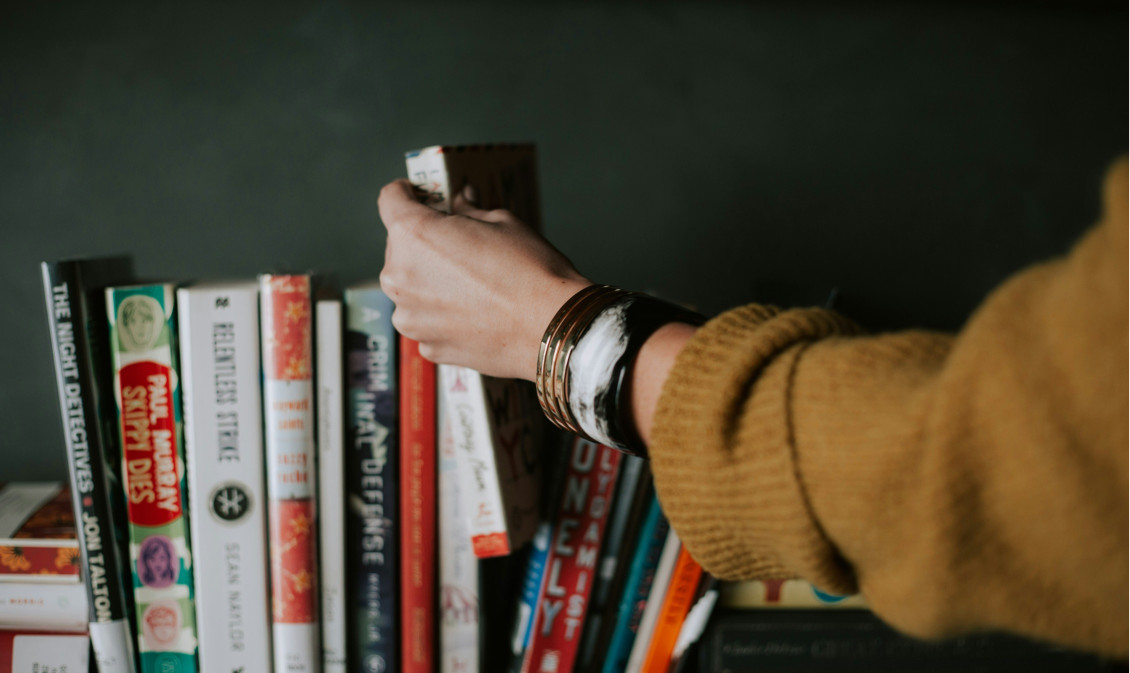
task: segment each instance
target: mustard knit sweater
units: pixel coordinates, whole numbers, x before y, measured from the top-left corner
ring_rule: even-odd
[[[896,628],[924,638],[985,629],[1003,629],[1120,657],[1128,655],[1128,269],[1127,164],[1112,168],[1106,182],[1103,218],[1066,257],[1028,268],[993,292],[957,336],[917,331],[868,337],[841,315],[819,309],[781,310],[752,304],[710,320],[685,347],[666,383],[655,415],[650,452],[660,501],[687,549],[710,572],[723,579],[802,577],[833,593],[862,592],[873,610]]]

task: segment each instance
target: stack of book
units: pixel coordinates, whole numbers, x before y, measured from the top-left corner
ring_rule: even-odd
[[[19,671],[87,670],[89,645],[87,630],[87,592],[83,582],[74,515],[69,490],[59,483],[0,483],[0,673]]]
[[[848,608],[867,616],[858,598],[824,596],[802,582],[723,586],[724,619],[709,619],[721,589],[685,551],[660,509],[647,462],[549,428],[530,383],[491,378],[465,368],[432,365],[392,326],[393,303],[376,281],[339,288],[327,277],[313,274],[268,274],[244,281],[179,284],[136,282],[129,258],[45,262],[42,273],[73,497],[57,486],[8,487],[27,512],[66,511],[64,535],[28,533],[39,515],[9,516],[10,506],[0,506],[0,538],[9,527],[23,538],[63,538],[16,547],[0,540],[0,627],[69,631],[93,648],[92,664],[102,673],[169,672],[384,673],[590,673],[742,670],[750,648],[735,648],[752,623],[773,623],[771,605]],[[472,184],[484,209],[505,207],[536,227],[539,219],[534,147],[526,145],[427,148],[407,155],[409,175],[428,204],[449,211],[453,195]],[[31,635],[0,634],[0,661],[23,661]]]

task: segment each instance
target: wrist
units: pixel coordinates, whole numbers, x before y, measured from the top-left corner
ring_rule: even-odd
[[[556,425],[592,441],[646,457],[646,441],[638,428],[633,405],[633,378],[637,357],[647,342],[658,332],[671,323],[703,324],[703,316],[643,294],[604,285],[592,285],[581,289],[558,310],[545,330],[540,344],[535,382],[540,403],[548,418]],[[667,352],[652,345],[648,352]],[[649,417],[645,425],[650,432]]]
[[[578,274],[570,277],[555,277],[536,293],[536,299],[524,314],[526,319],[521,331],[522,346],[519,361],[515,363],[515,370],[520,378],[530,381],[536,380],[538,354],[541,342],[547,327],[562,306],[571,298],[583,289],[594,284]]]
[[[649,444],[654,414],[666,380],[671,371],[680,352],[697,331],[698,327],[685,323],[668,323],[655,332],[642,346],[630,373],[631,386],[630,390],[632,414],[634,419],[636,430],[645,444]]]

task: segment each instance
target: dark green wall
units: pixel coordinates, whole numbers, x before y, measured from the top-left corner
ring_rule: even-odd
[[[211,7],[38,3],[0,11],[0,323],[0,481],[65,475],[37,262],[63,256],[132,251],[142,274],[167,277],[248,276],[272,268],[335,270],[345,282],[378,274],[385,237],[374,204],[380,185],[403,174],[403,151],[437,143],[527,140],[538,142],[547,234],[592,279],[666,294],[713,312],[748,301],[813,302],[838,285],[843,309],[875,328],[914,326],[957,328],[988,290],[1022,265],[1063,251],[1097,215],[1099,180],[1108,161],[1127,150],[1126,8],[914,3],[576,3],[222,4]]]

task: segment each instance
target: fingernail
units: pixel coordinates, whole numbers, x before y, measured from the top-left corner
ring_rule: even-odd
[[[463,188],[462,193],[464,199],[471,204],[476,204],[478,200],[477,190],[472,185],[468,184]]]

